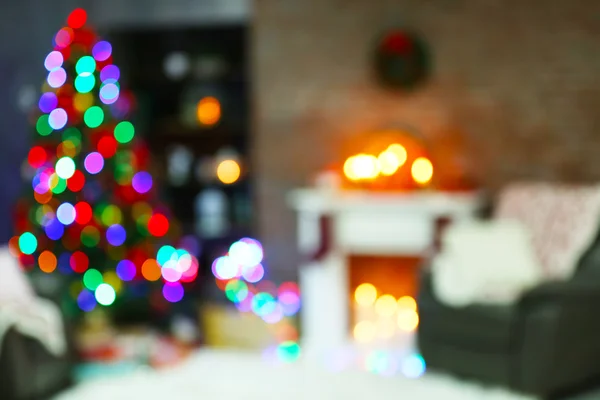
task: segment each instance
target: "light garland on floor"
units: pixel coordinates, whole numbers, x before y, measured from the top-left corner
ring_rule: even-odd
[[[227,254],[214,260],[212,267],[212,272],[216,279],[218,287],[225,292],[226,297],[242,312],[251,312],[267,323],[276,327],[275,334],[279,343],[276,349],[276,354],[279,359],[286,362],[296,361],[300,355],[300,347],[297,341],[298,337],[297,329],[290,323],[289,319],[297,314],[300,308],[300,294],[297,284],[288,281],[277,287],[271,282],[264,280],[265,274],[265,269],[262,263],[264,254],[262,246],[259,241],[249,238],[243,238],[231,245]]]

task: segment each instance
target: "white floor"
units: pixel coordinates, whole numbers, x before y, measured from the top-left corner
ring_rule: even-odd
[[[384,377],[356,370],[337,372],[328,371],[317,364],[304,361],[284,365],[266,361],[262,355],[232,351],[202,350],[195,355],[185,364],[172,369],[156,372],[148,370],[141,370],[130,375],[93,381],[78,386],[53,400],[129,400],[134,399],[155,400],[269,400],[273,399],[300,400],[364,400],[372,399],[383,400],[417,399],[436,400],[523,400],[531,398],[492,388],[485,388],[470,382],[459,381],[452,378],[428,373],[417,379],[410,379],[399,376]]]

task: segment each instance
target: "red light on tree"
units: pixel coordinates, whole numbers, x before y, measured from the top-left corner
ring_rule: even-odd
[[[76,214],[75,220],[79,225],[84,225],[90,222],[92,218],[93,214],[92,209],[89,203],[83,202],[79,202],[74,206]]]
[[[148,226],[148,230],[153,236],[157,237],[161,237],[165,235],[168,231],[169,227],[169,222],[167,218],[162,214],[155,214],[149,219]]]
[[[118,145],[117,141],[111,136],[105,136],[99,140],[97,147],[99,152],[104,158],[108,158],[112,157],[116,153]]]
[[[85,178],[84,174],[80,171],[76,170],[73,175],[72,177],[67,180],[67,187],[73,192],[77,192],[81,191],[85,184]]]
[[[45,150],[40,146],[34,146],[30,151],[28,155],[28,162],[32,168],[38,168],[40,167],[46,162],[47,158],[47,154]]]
[[[88,269],[89,265],[89,259],[86,254],[80,251],[76,251],[71,255],[70,260],[70,265],[73,271],[79,273],[83,273]]]
[[[19,261],[21,265],[25,268],[30,268],[34,265],[35,261],[36,261],[34,255],[20,254],[19,257]]]
[[[78,29],[84,26],[87,20],[87,13],[84,9],[80,8],[77,8],[70,14],[67,20],[67,22],[68,26],[74,29]]]

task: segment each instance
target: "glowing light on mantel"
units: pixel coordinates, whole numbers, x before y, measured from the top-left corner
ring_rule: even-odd
[[[405,148],[405,147],[400,144],[395,143],[395,144],[390,145],[386,151],[390,152],[396,155],[397,158],[400,164],[400,166],[404,165],[407,159],[407,152]]]
[[[398,144],[392,144],[384,151],[379,154],[378,159],[380,166],[381,170],[381,174],[385,176],[390,176],[396,173],[398,169],[404,165],[407,159],[407,151],[402,145]]]
[[[433,166],[430,160],[424,157],[419,157],[413,162],[411,170],[412,176],[415,182],[419,184],[426,184],[431,181],[433,174]]]
[[[379,154],[378,159],[381,169],[381,174],[385,176],[390,176],[394,174],[399,168],[401,164],[396,154],[388,150],[385,150]]]
[[[374,179],[380,174],[380,167],[378,159],[375,156],[366,154],[360,154],[355,156],[354,156],[347,159],[344,165],[344,173],[348,179],[353,181]]]

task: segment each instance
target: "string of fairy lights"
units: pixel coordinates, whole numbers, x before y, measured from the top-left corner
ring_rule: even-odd
[[[242,312],[251,312],[275,328],[277,338],[279,342],[275,351],[278,358],[283,361],[288,362],[297,360],[300,355],[300,347],[297,342],[298,334],[296,329],[290,319],[296,315],[300,308],[300,293],[297,285],[292,282],[285,282],[277,288],[272,282],[265,280],[265,269],[263,265],[263,248],[259,241],[251,238],[243,238],[231,245],[226,255],[216,258],[212,265],[212,272],[216,279],[218,286],[224,291],[227,298]]]
[[[66,26],[60,29],[54,38],[54,49],[45,57],[44,66],[48,73],[38,104],[39,112],[35,125],[37,136],[26,160],[26,174],[31,180],[34,196],[21,199],[17,208],[16,229],[19,234],[10,240],[10,250],[27,270],[38,269],[45,273],[57,272],[72,276],[71,296],[82,311],[92,311],[97,305],[110,306],[121,292],[125,291],[127,282],[157,283],[163,298],[168,302],[179,302],[185,294],[183,284],[193,282],[197,277],[198,263],[189,246],[174,247],[169,244],[177,233],[170,222],[168,208],[157,204],[147,149],[136,137],[134,124],[124,118],[131,111],[132,95],[122,90],[119,82],[120,70],[112,61],[112,47],[109,42],[98,39],[94,32],[86,26],[87,14],[84,9],[76,9],[69,15]]]

